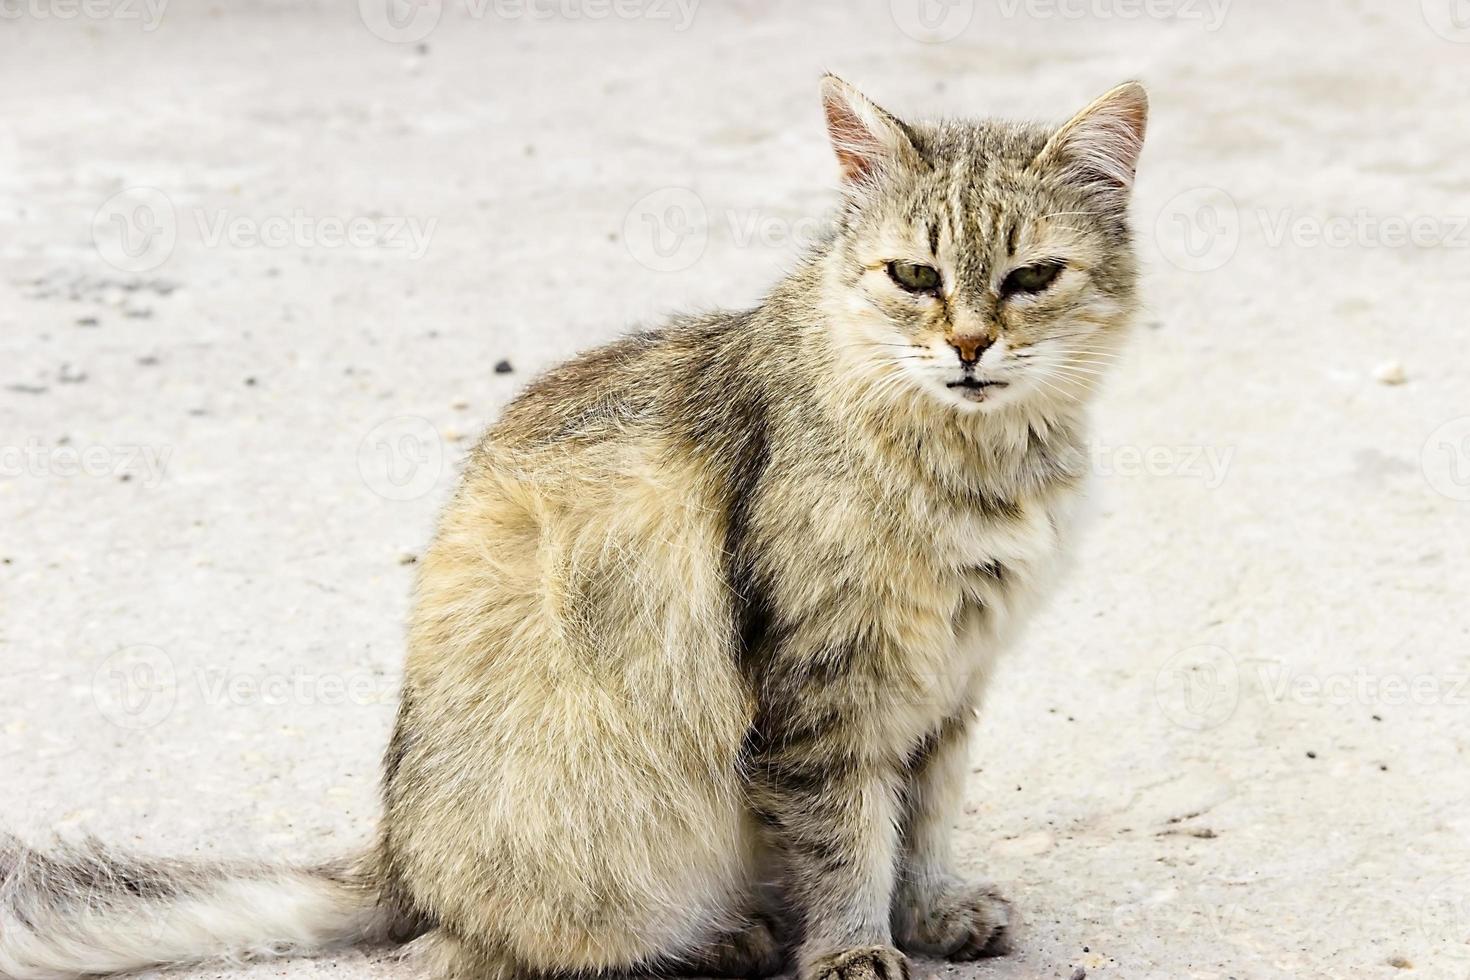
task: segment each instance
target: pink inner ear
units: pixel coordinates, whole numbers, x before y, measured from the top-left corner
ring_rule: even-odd
[[[1087,182],[1115,186],[1126,190],[1132,185],[1142,147],[1147,121],[1147,103],[1141,100],[1118,99],[1092,109],[1063,130],[1059,149],[1073,178]]]
[[[848,104],[840,99],[829,98],[824,100],[824,108],[829,136],[846,182],[857,183],[869,179],[877,169],[882,149],[881,143]]]

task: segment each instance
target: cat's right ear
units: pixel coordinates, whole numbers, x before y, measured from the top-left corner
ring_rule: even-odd
[[[844,191],[863,191],[878,184],[884,175],[898,169],[918,166],[920,158],[903,123],[868,99],[855,88],[835,75],[826,74],[821,81],[821,94],[828,134],[841,169]]]

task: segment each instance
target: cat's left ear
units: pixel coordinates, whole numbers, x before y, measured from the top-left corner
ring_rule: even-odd
[[[1051,137],[1032,165],[1039,169],[1059,172],[1069,181],[1127,195],[1132,186],[1146,130],[1149,105],[1146,91],[1140,83],[1131,81],[1112,89],[1074,116]]]

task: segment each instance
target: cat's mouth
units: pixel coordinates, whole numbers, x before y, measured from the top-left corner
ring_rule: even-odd
[[[1007,382],[966,377],[955,381],[947,382],[946,387],[951,390],[955,391],[967,400],[979,402],[985,400],[990,389],[1003,388],[1007,386]]]

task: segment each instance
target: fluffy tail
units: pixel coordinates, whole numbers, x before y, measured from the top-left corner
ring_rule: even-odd
[[[242,959],[287,955],[344,944],[387,938],[391,923],[379,906],[378,895],[363,861],[310,869],[147,859],[116,853],[93,841],[42,853],[0,836],[0,976],[23,980],[45,980],[121,972],[212,959]]]

